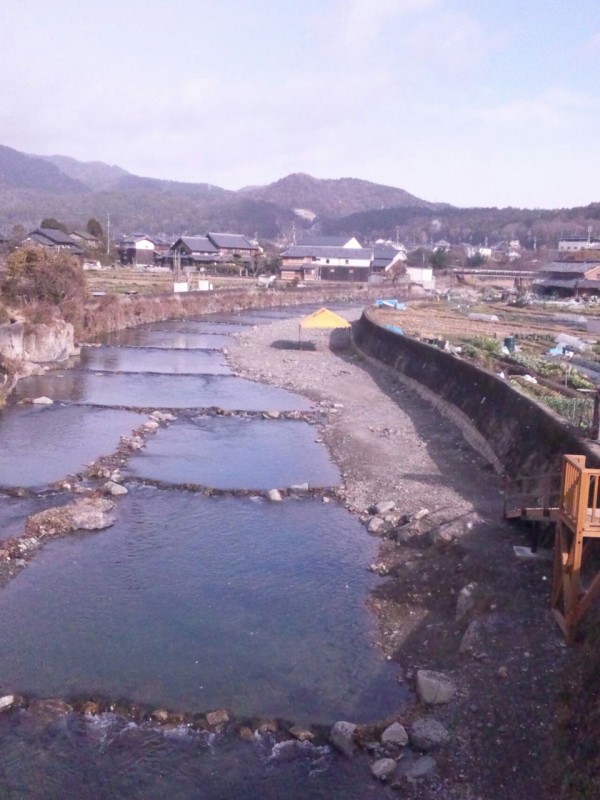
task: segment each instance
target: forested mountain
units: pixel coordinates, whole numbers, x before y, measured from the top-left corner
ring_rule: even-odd
[[[53,217],[72,229],[82,228],[91,216],[103,221],[109,213],[114,236],[140,231],[169,237],[215,230],[230,230],[265,239],[289,241],[295,231],[299,239],[304,229],[312,233],[355,235],[365,243],[381,238],[420,244],[445,239],[453,243],[470,241],[475,244],[516,238],[529,247],[546,244],[554,247],[559,235],[586,235],[590,224],[597,236],[600,232],[600,202],[583,208],[551,210],[479,208],[463,209],[422,200],[401,189],[352,178],[319,179],[298,172],[265,186],[247,187],[236,192],[208,184],[161,180],[134,175],[119,167],[97,162],[81,162],[66,156],[31,156],[0,144],[0,233],[10,234],[16,224],[30,230],[38,226],[43,218]]]

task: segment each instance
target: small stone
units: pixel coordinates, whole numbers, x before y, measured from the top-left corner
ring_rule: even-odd
[[[246,726],[242,726],[239,732],[240,738],[244,740],[249,742],[254,740],[254,733],[252,729]]]
[[[274,734],[278,731],[278,726],[276,722],[272,720],[262,720],[257,729],[260,734]]]
[[[269,419],[279,419],[281,415],[279,411],[271,410],[272,411],[267,411],[264,416]]]
[[[456,620],[459,622],[469,616],[474,609],[476,604],[476,594],[478,587],[478,583],[472,582],[463,587],[459,593],[457,598],[456,611]]]
[[[448,703],[452,700],[457,690],[456,686],[450,678],[442,673],[426,670],[418,670],[416,676],[416,687],[421,702],[431,705]]]
[[[408,742],[408,734],[405,728],[399,722],[395,722],[384,730],[381,737],[382,743],[400,746],[405,746]]]
[[[314,733],[310,729],[304,728],[300,726],[294,726],[290,728],[289,733],[296,739],[301,742],[306,741],[311,741],[314,737]]]
[[[161,723],[167,722],[169,717],[168,711],[164,709],[158,709],[153,711],[151,715],[154,720]]]
[[[206,718],[209,725],[214,727],[229,722],[229,717],[228,712],[222,709],[206,713]]]
[[[413,515],[413,519],[417,521],[429,515],[429,510],[424,508],[418,511]]]
[[[378,503],[373,507],[376,514],[381,515],[385,514],[395,509],[395,501],[384,501]]]
[[[297,495],[306,495],[309,491],[309,483],[305,482],[301,484],[292,485],[289,487],[291,492]]]
[[[345,721],[337,721],[334,725],[330,733],[330,739],[333,745],[341,752],[349,758],[353,756],[355,749],[355,737],[357,726],[353,723]]]
[[[144,431],[148,433],[152,433],[156,432],[159,428],[159,422],[154,419],[150,419],[142,426]]]
[[[374,762],[371,766],[371,771],[374,777],[382,781],[384,781],[394,773],[396,769],[396,760],[389,758],[383,758]]]
[[[98,703],[93,701],[87,701],[82,704],[80,709],[81,713],[89,715],[96,715],[100,712],[100,707]]]
[[[374,516],[370,521],[367,528],[368,532],[372,534],[377,534],[381,532],[385,528],[386,524],[382,518],[378,516]]]
[[[449,734],[446,728],[438,721],[430,717],[423,717],[415,720],[410,729],[410,742],[418,749],[427,752],[441,746],[447,742],[449,738]]]
[[[267,492],[267,499],[272,502],[282,502],[282,496],[280,492],[276,489],[272,489]]]
[[[115,496],[125,495],[129,493],[126,487],[120,484],[113,481],[109,481],[103,485],[103,490],[108,494]]]
[[[413,781],[426,775],[433,771],[436,766],[436,761],[430,756],[422,756],[411,763],[404,773],[405,776],[409,781]]]
[[[505,666],[500,666],[497,673],[500,678],[506,679],[508,676],[508,668]]]
[[[9,694],[11,695],[6,695],[0,698],[0,713],[12,709],[18,700],[14,694]]]
[[[36,398],[31,401],[33,404],[40,405],[49,405],[53,404],[53,400],[46,396],[41,396]]]

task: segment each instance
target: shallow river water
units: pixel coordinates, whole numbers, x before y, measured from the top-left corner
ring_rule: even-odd
[[[278,311],[160,323],[109,336],[104,346],[85,348],[71,368],[20,381],[15,398],[30,399],[44,394],[56,402],[51,406],[12,405],[0,413],[0,518],[3,538],[18,535],[28,514],[72,499],[50,485],[83,472],[88,462],[115,451],[120,437],[132,433],[154,408],[173,409],[177,419],[148,438],[144,449],[130,459],[124,471],[127,496],[117,499],[116,525],[103,531],[72,534],[48,543],[0,593],[0,690],[34,697],[95,697],[194,714],[225,707],[234,719],[276,718],[312,726],[329,726],[338,719],[372,721],[399,710],[405,700],[389,666],[375,646],[375,623],[365,608],[366,596],[375,579],[364,569],[376,554],[376,544],[346,509],[317,497],[287,497],[278,504],[252,493],[306,483],[313,489],[334,487],[341,479],[310,422],[258,415],[253,412],[312,412],[314,405],[303,396],[232,376],[219,349],[237,332],[289,313]],[[256,736],[251,743],[181,727],[164,730],[148,723],[135,724],[113,714],[69,716],[51,720],[24,710],[0,717],[0,797],[220,798],[225,797],[356,797],[357,765],[341,761],[328,747],[278,742],[270,735]],[[225,417],[206,413],[215,406],[235,413]],[[16,488],[30,490],[27,497],[8,496]],[[211,490],[229,491],[229,496],[211,495]]]

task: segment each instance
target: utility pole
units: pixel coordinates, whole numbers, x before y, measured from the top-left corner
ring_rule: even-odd
[[[108,256],[110,252],[110,214],[111,213],[107,212],[107,236],[106,255]]]

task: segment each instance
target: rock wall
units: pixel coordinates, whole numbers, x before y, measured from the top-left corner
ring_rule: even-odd
[[[74,352],[74,330],[72,325],[61,320],[46,324],[13,323],[0,326],[0,354],[9,360],[18,360],[38,364],[65,360]]]
[[[471,427],[474,436],[484,441],[489,450],[487,454],[490,461],[510,476],[543,474],[560,468],[561,456],[566,453],[587,455],[587,466],[600,468],[600,450],[596,444],[581,438],[576,430],[550,410],[515,390],[505,381],[494,374],[439,349],[411,338],[396,334],[376,324],[366,309],[353,331],[354,342],[363,352],[388,366],[403,377],[428,391],[434,401],[438,400],[447,407],[449,416],[463,429],[465,421]]]

